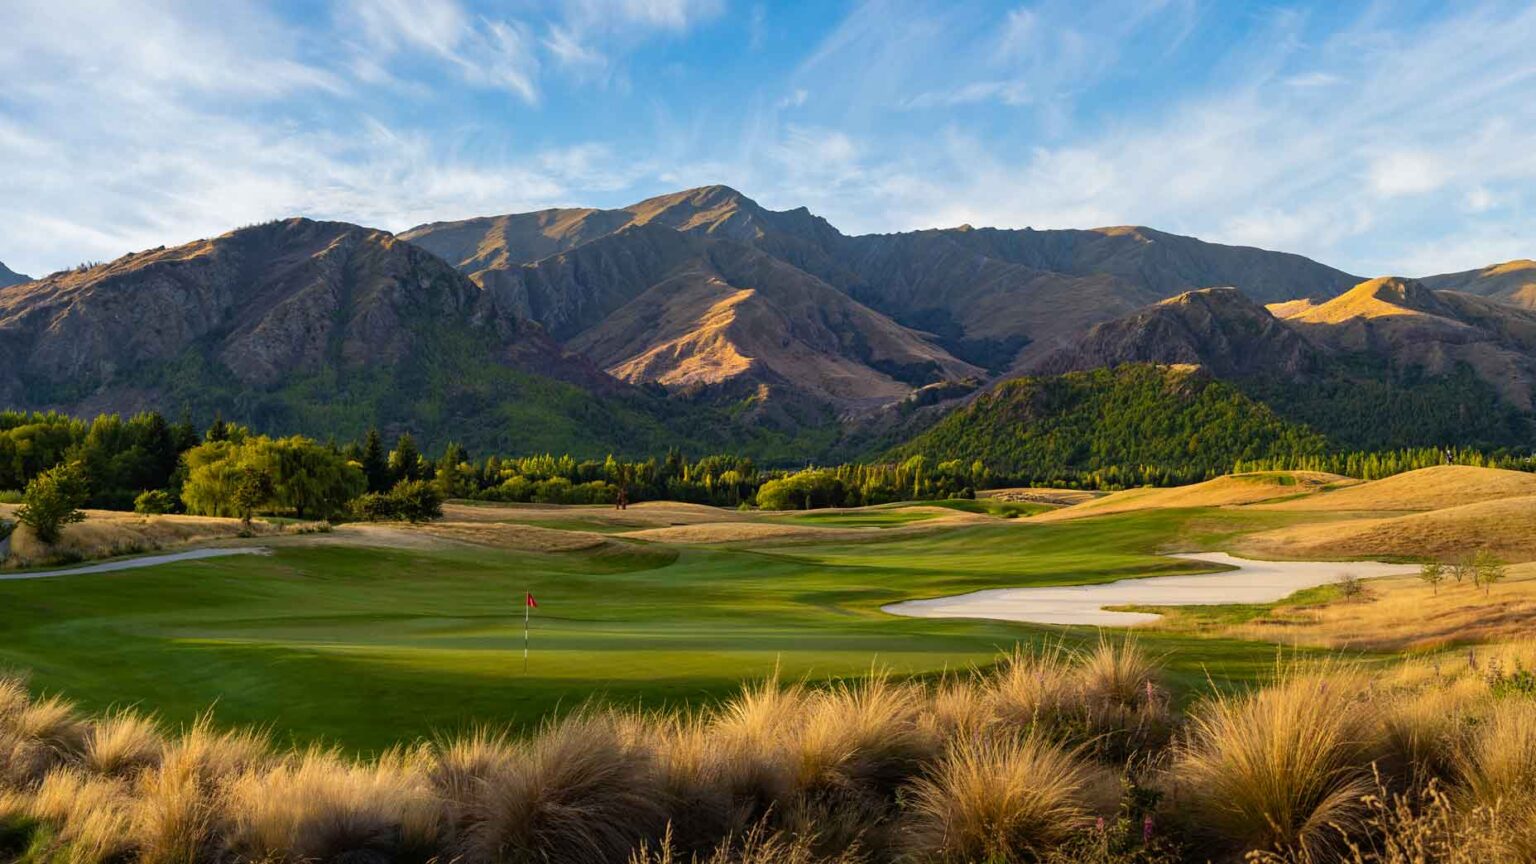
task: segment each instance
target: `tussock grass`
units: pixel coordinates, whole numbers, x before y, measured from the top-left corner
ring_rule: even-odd
[[[689,712],[641,714],[589,705],[523,736],[489,728],[359,761],[325,749],[277,749],[262,734],[219,729],[208,717],[175,732],[129,710],[88,719],[60,697],[32,698],[22,680],[0,678],[0,859],[63,864],[199,864],[454,861],[464,864],[669,864],[916,864],[920,862],[1096,862],[1100,864],[1172,864],[1176,861],[1443,864],[1536,859],[1536,701],[1516,676],[1530,645],[1460,658],[1432,657],[1369,676],[1352,666],[1281,667],[1274,684],[1247,692],[1213,694],[1185,715],[1173,713],[1157,662],[1134,642],[1105,642],[1085,650],[1014,651],[994,667],[925,684],[894,679],[876,670],[861,680],[825,685],[762,681],[723,703]]]
[[[1371,713],[1361,697],[1360,682],[1351,670],[1334,670],[1331,675],[1288,670],[1276,685],[1251,694],[1214,696],[1192,717],[1188,735],[1175,754],[1173,773],[1185,816],[1195,821],[1192,830],[1231,852],[1256,849],[1315,862],[1338,852],[1343,836],[1362,823],[1361,800],[1374,789],[1370,769]]]
[[[456,856],[467,864],[498,862],[547,862],[551,864],[625,861],[641,841],[660,832],[666,816],[649,753],[630,744],[613,715],[583,711],[543,729],[533,740],[519,747],[516,758],[494,767],[476,787],[465,810],[465,823]]]
[[[929,774],[915,781],[912,792],[911,823],[904,840],[917,860],[961,863],[977,861],[1004,863],[1034,861],[1068,841],[1092,822],[1093,779],[1088,763],[1035,733],[1009,741],[967,742],[952,749]]]

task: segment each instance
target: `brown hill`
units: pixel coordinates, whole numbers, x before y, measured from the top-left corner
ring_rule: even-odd
[[[1361,519],[1300,525],[1250,535],[1238,541],[1240,550],[1260,556],[1303,559],[1319,558],[1432,557],[1447,561],[1485,549],[1512,561],[1536,561],[1536,496],[1492,500],[1390,518]]]
[[[954,358],[916,333],[859,304],[815,277],[746,245],[687,238],[695,253],[681,258],[661,279],[569,342],[621,380],[686,389],[726,385],[794,392],[844,408],[871,408],[901,400],[919,386],[935,381],[962,379],[981,374],[981,370]],[[542,271],[562,262],[542,262],[534,267]],[[579,262],[585,249],[569,254]]]
[[[31,277],[29,277],[11,270],[2,263],[0,263],[0,288],[31,281]]]
[[[1089,500],[1032,517],[1032,521],[1059,521],[1143,510],[1244,505],[1303,496],[1298,500],[1307,500],[1330,488],[1355,482],[1348,478],[1323,472],[1301,471],[1236,473],[1181,487],[1146,487],[1129,489]]]
[[[216,411],[272,429],[332,430],[396,418],[404,421],[416,407],[435,416],[485,412],[474,421],[483,426],[498,412],[497,403],[525,390],[495,370],[567,381],[589,391],[616,392],[623,386],[554,342],[535,324],[497,311],[476,285],[436,257],[385,232],[340,223],[293,219],[233,231],[217,238],[127,255],[115,261],[0,289],[0,403],[10,407],[57,407],[78,411],[190,408],[201,414]]]
[[[1293,376],[1313,371],[1320,362],[1319,352],[1297,333],[1234,288],[1213,288],[1184,293],[1113,321],[1097,324],[1072,344],[1031,363],[1029,372],[1055,374],[1134,362],[1200,365],[1218,377],[1236,377],[1275,372]]]
[[[1326,491],[1322,494],[1277,503],[1257,505],[1262,509],[1325,511],[1407,511],[1432,510],[1506,498],[1536,496],[1536,473],[1459,465],[1442,465],[1406,472],[1381,479]]]
[[[771,396],[830,404],[841,410],[872,408],[898,402],[923,385],[978,376],[983,371],[954,357],[921,334],[896,324],[787,260],[815,257],[819,235],[836,231],[803,211],[772,213],[720,186],[645,201],[623,211],[549,211],[536,221],[513,216],[466,225],[426,226],[406,234],[425,248],[473,254],[459,261],[471,271],[498,310],[534,319],[617,377],[635,383],[654,383],[683,392],[719,391],[733,398]],[[518,256],[563,245],[564,249],[531,262],[516,260]]]
[[[1449,290],[1496,299],[1529,309],[1536,309],[1536,261],[1520,259],[1475,270],[1426,277],[1419,281],[1433,290]]]
[[[1041,354],[1089,326],[1191,289],[1233,284],[1265,302],[1303,297],[1331,298],[1358,279],[1298,256],[1215,244],[1141,228],[1111,228],[1080,231],[953,229],[848,237],[803,208],[772,212],[726,186],[708,186],[653,198],[619,210],[557,210],[420,226],[401,235],[450,261],[488,289],[501,283],[522,266],[615,237],[625,240],[605,253],[605,269],[647,274],[654,237],[633,229],[644,226],[748,245],[817,278],[971,364],[1000,370],[1012,367],[1021,349],[1034,343],[1030,356]],[[579,300],[534,303],[531,297],[526,311],[562,339],[576,334],[565,319]],[[595,280],[584,289],[590,295],[610,295],[613,290]]]
[[[1338,353],[1368,354],[1383,359],[1398,368],[1417,367],[1432,375],[1443,375],[1465,363],[1512,405],[1531,411],[1533,390],[1536,385],[1536,313],[1463,293],[1432,291],[1422,283],[1397,277],[1383,277],[1367,281],[1330,301],[1295,311],[1285,320],[1315,344]]]

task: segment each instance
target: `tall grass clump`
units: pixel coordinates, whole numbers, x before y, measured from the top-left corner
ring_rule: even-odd
[[[655,780],[651,754],[627,741],[614,715],[585,710],[545,727],[530,741],[519,746],[514,758],[494,767],[479,781],[466,806],[463,828],[453,855],[466,864],[593,864],[625,861],[641,842],[661,835],[666,816]]]
[[[1171,776],[1180,813],[1194,835],[1227,854],[1253,850],[1282,854],[1302,861],[1320,861],[1339,852],[1343,836],[1360,825],[1363,798],[1372,791],[1370,716],[1352,672],[1310,673],[1289,670],[1273,686],[1245,695],[1214,695],[1192,716],[1186,739],[1176,749]]]
[[[230,816],[227,838],[229,849],[242,859],[273,862],[298,862],[374,857],[384,860],[428,856],[436,845],[442,811],[423,774],[406,756],[393,752],[370,764],[355,764],[329,751],[310,750],[292,755],[272,765],[248,770],[233,780],[227,797]]]
[[[984,861],[993,864],[1034,861],[1055,850],[1092,823],[1097,778],[1087,763],[1039,734],[1033,733],[1014,739],[962,743],[951,749],[930,773],[918,779],[912,786],[909,823],[903,840],[916,860],[961,864]]]

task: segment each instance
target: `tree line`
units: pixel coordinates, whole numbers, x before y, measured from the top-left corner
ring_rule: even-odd
[[[126,417],[108,414],[87,421],[52,412],[0,412],[0,500],[25,504],[18,516],[62,527],[83,507],[250,518],[257,514],[310,520],[434,518],[447,498],[552,504],[624,505],[645,500],[669,500],[721,506],[790,509],[871,505],[897,501],[973,497],[978,490],[1021,485],[1053,485],[1106,489],[1193,482],[1231,471],[1314,470],[1372,479],[1445,462],[1536,471],[1536,458],[1507,451],[1425,448],[1372,452],[1317,452],[1314,441],[1266,418],[1242,418],[1232,394],[1202,391],[1187,401],[1199,409],[1159,424],[1182,433],[1193,420],[1230,419],[1192,434],[1183,450],[1200,458],[1186,462],[1161,444],[1138,455],[1171,457],[1164,461],[1108,463],[1122,447],[1107,439],[1081,442],[1063,452],[1064,425],[1011,431],[1022,450],[999,466],[980,458],[934,458],[925,452],[897,452],[882,461],[792,468],[759,466],[751,458],[721,453],[690,460],[679,450],[640,460],[578,459],[570,455],[475,456],[451,442],[437,455],[425,454],[408,432],[388,443],[376,429],[353,442],[320,441],[302,436],[272,437],[217,419],[205,431],[150,411]],[[1214,441],[1216,451],[1229,452],[1242,434],[1263,430],[1279,447],[1276,453],[1217,463],[1198,449]],[[1118,416],[1152,414],[1145,380],[1136,380],[1113,401]],[[996,425],[996,411],[987,411],[984,426]]]

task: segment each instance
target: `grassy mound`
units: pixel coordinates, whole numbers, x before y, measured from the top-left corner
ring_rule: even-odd
[[[1442,465],[1406,472],[1370,482],[1329,490],[1324,494],[1266,505],[1275,509],[1317,511],[1404,511],[1433,510],[1499,499],[1536,495],[1536,474],[1520,471],[1457,465]]]

